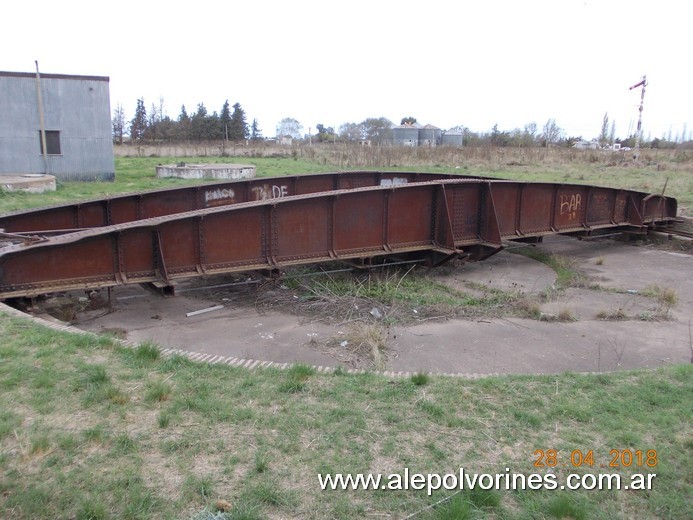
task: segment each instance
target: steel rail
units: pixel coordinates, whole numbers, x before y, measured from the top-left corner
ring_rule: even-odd
[[[554,234],[589,236],[602,230],[642,230],[651,225],[672,222],[676,217],[676,199],[628,190],[576,185],[471,179],[449,179],[423,182],[338,190],[208,208],[102,227],[46,238],[39,242],[8,246],[0,250],[0,298],[31,296],[60,290],[100,288],[133,283],[169,284],[174,280],[219,273],[243,272],[264,269],[274,270],[293,265],[419,253],[429,255],[433,265],[458,257],[479,261],[501,250],[505,240],[523,240]]]

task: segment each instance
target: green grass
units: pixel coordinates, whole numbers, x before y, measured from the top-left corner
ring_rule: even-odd
[[[570,259],[531,247],[523,247],[510,250],[510,252],[531,258],[544,264],[554,270],[557,276],[555,284],[556,288],[577,287],[582,286],[586,283],[585,278],[576,268],[574,263]]]
[[[691,499],[690,472],[693,462],[691,435],[693,368],[689,365],[608,375],[511,376],[470,380],[429,375],[394,380],[374,374],[320,374],[307,365],[255,371],[148,355],[145,362],[135,362],[145,350],[123,348],[106,339],[55,332],[16,318],[0,317],[0,381],[14,381],[0,387],[0,499],[0,518],[191,518],[197,511],[213,511],[215,501],[222,498],[234,505],[227,518],[362,518],[368,514],[403,517],[421,510],[420,518],[685,518]],[[512,472],[535,473],[536,449],[555,449],[564,462],[573,449],[593,450],[597,464],[608,464],[610,449],[657,449],[655,489],[649,492],[587,491],[556,492],[438,491],[431,496],[415,491],[319,491],[318,472],[362,472],[401,473],[406,466],[413,472],[451,473],[463,466],[467,472],[502,473],[507,466]],[[44,366],[56,375],[52,385],[38,384],[45,376]],[[617,468],[621,475],[631,475],[638,468]],[[560,467],[555,472],[564,477],[569,468]],[[599,472],[597,467],[577,472]]]
[[[176,179],[158,179],[155,172],[156,165],[182,162],[193,163],[238,163],[255,165],[258,177],[337,171],[348,169],[374,169],[394,171],[415,171],[439,173],[453,173],[538,182],[559,182],[596,185],[659,193],[667,182],[666,194],[677,198],[680,206],[691,208],[693,204],[693,181],[690,154],[682,162],[671,158],[666,153],[646,152],[648,163],[641,165],[604,161],[591,162],[586,154],[576,154],[572,151],[549,151],[538,149],[464,149],[416,150],[380,149],[350,151],[351,155],[364,155],[359,161],[352,161],[342,148],[318,147],[301,147],[294,150],[285,150],[281,156],[263,157],[264,150],[243,150],[245,156],[227,157],[150,157],[115,157],[115,182],[59,182],[57,191],[40,194],[0,191],[0,213],[16,210],[137,191],[182,186],[207,182]]]
[[[210,182],[156,177],[156,165],[169,164],[181,162],[196,163],[238,163],[255,165],[257,177],[275,176],[302,173],[317,173],[335,170],[328,166],[311,161],[301,160],[294,161],[288,158],[253,158],[237,157],[233,158],[207,157],[188,157],[184,158],[164,157],[115,157],[116,176],[114,182],[58,182],[57,191],[38,194],[19,192],[7,192],[0,190],[0,213],[55,204],[62,204],[80,200],[103,197],[116,194],[135,192],[146,190],[170,188]]]
[[[380,268],[366,274],[340,273],[318,276],[313,276],[320,272],[319,268],[299,268],[288,272],[284,285],[290,291],[281,298],[276,298],[272,304],[300,313],[304,306],[312,313],[326,318],[335,317],[342,319],[381,319],[387,324],[416,322],[422,319],[446,316],[509,315],[514,313],[515,305],[523,296],[519,291],[505,291],[476,285],[473,292],[459,289],[438,281],[439,271],[429,271],[423,268],[396,269],[392,268]]]

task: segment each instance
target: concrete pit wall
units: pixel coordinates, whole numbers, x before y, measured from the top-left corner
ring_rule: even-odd
[[[56,177],[52,175],[34,174],[29,174],[7,175],[4,174],[0,176],[0,189],[3,191],[23,191],[31,193],[40,193],[48,191],[56,191]]]
[[[156,167],[156,175],[160,178],[171,177],[187,179],[239,180],[254,178],[256,175],[256,167],[252,165],[226,164],[186,164],[183,163],[174,165],[161,165]]]

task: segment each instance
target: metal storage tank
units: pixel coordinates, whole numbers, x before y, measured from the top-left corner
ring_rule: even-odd
[[[418,145],[420,128],[418,126],[410,125],[402,125],[392,128],[393,141],[396,146],[408,146],[415,147]]]
[[[442,133],[442,145],[444,146],[459,147],[463,146],[463,134],[460,132],[452,131]]]
[[[441,129],[429,124],[425,126],[419,130],[419,146],[427,146],[431,147],[436,146],[441,143]]]

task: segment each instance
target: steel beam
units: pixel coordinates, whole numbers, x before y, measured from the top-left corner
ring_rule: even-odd
[[[208,183],[191,186],[146,191],[43,208],[19,211],[0,216],[0,231],[17,234],[24,233],[51,235],[80,231],[85,229],[125,223],[144,219],[245,202],[273,199],[319,192],[373,186],[389,186],[408,183],[450,178],[480,178],[480,177],[410,172],[350,171],[341,172],[261,178],[239,181]]]
[[[278,269],[294,265],[424,252],[446,257],[462,256],[481,260],[501,250],[505,240],[524,240],[551,234],[591,233],[603,229],[639,229],[652,224],[673,221],[676,216],[676,200],[633,191],[588,186],[449,178],[433,181],[337,190],[233,204],[143,219],[46,238],[39,242],[11,245],[0,250],[0,298],[36,295],[59,290],[100,288],[131,283],[162,283],[209,274]]]

